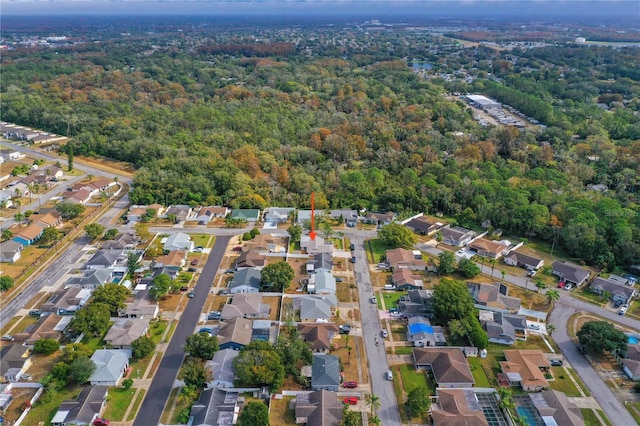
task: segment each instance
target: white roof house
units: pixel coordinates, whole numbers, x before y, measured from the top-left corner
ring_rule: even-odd
[[[163,249],[166,251],[185,250],[190,252],[193,251],[194,244],[189,235],[181,232],[178,232],[167,237],[166,240],[162,240],[163,245]]]
[[[96,366],[94,373],[90,376],[89,381],[92,385],[113,386],[117,386],[120,380],[129,366],[129,360],[132,354],[132,350],[116,349],[105,349],[101,350],[96,350],[91,359]]]

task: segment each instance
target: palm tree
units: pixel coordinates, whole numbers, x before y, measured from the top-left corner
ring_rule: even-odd
[[[381,423],[381,420],[376,414],[369,419],[369,424],[378,425],[382,424]]]
[[[435,237],[436,243],[436,247],[442,242],[444,238],[442,234],[442,232],[438,231],[437,233],[436,231]]]
[[[505,270],[501,270],[502,280],[504,283],[505,275],[506,275],[506,271]]]
[[[492,268],[491,271],[491,278],[493,278],[494,271],[497,261],[496,259],[489,259],[489,262]]]
[[[380,398],[376,395],[372,393],[366,396],[366,401],[369,406],[370,406],[372,415],[375,415],[375,411],[381,406]]]
[[[506,387],[500,387],[498,390],[500,400],[499,405],[503,409],[509,409],[513,408],[515,404],[513,398],[511,389]]]
[[[541,289],[545,289],[547,287],[545,283],[540,279],[537,279],[535,282],[536,287],[538,288],[538,293]]]
[[[350,358],[352,347],[349,345],[350,341],[350,335],[348,334],[347,333],[344,337],[345,347],[347,348],[348,352],[348,363],[350,363]]]
[[[546,292],[547,302],[550,306],[554,302],[559,299],[560,295],[560,293],[555,289],[551,289]]]
[[[552,324],[548,324],[547,327],[546,326],[549,336],[551,336],[553,332],[557,330],[556,326]]]

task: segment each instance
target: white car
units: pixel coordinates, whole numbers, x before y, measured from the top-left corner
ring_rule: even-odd
[[[618,312],[619,315],[624,315],[626,312],[628,308],[627,306],[623,306],[623,308],[622,306]]]

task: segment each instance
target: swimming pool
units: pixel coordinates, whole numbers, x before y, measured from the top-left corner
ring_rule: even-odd
[[[519,417],[523,419],[530,426],[536,426],[537,422],[535,416],[530,410],[528,407],[521,406],[517,406],[516,409]]]
[[[630,344],[634,345],[639,343],[640,341],[637,337],[632,336],[628,336],[628,344]]]

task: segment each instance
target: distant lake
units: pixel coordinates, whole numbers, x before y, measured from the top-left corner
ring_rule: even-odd
[[[427,62],[412,62],[412,67],[414,70],[415,71],[423,69],[432,69],[433,67],[433,65]]]

